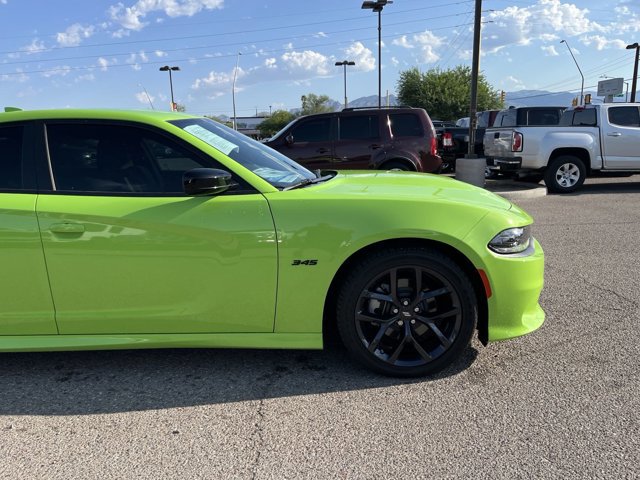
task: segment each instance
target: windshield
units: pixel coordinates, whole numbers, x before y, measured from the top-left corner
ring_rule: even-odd
[[[169,122],[208,144],[237,162],[277,188],[286,188],[303,181],[317,178],[314,174],[294,161],[267,146],[210,119],[204,118],[173,120]]]

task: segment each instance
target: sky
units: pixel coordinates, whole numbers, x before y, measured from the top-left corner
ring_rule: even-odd
[[[158,69],[166,65],[181,69],[172,73],[174,99],[190,113],[201,115],[233,115],[232,84],[236,73],[235,100],[237,116],[299,108],[301,96],[312,93],[344,101],[344,67],[334,65],[336,61],[351,60],[356,65],[347,67],[347,95],[349,99],[378,94],[378,15],[361,7],[361,0],[161,0],[0,0],[0,107],[14,106],[26,109],[69,108],[170,109],[169,73]],[[494,89],[507,91],[514,100],[521,90],[580,91],[581,77],[568,48],[585,76],[585,89],[594,89],[605,77],[623,77],[630,85],[635,53],[624,46],[640,41],[640,1],[483,0],[480,69]],[[400,72],[413,68],[425,71],[471,64],[475,0],[396,0],[382,10],[382,93],[395,94]]]

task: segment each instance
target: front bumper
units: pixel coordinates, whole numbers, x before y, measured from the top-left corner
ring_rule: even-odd
[[[529,255],[524,256],[491,254],[492,258],[488,260],[486,273],[492,288],[492,296],[487,299],[488,313],[488,341],[493,342],[521,336],[533,331],[540,327],[545,319],[545,314],[538,302],[544,283],[544,253],[539,243],[534,238],[533,243],[533,252]]]

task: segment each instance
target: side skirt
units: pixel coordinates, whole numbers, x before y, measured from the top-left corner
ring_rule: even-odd
[[[141,334],[101,335],[44,335],[22,336],[0,336],[0,352],[32,352],[55,351],[97,350],[171,348],[236,348],[259,349],[323,349],[322,333],[239,333],[233,334],[223,333],[221,334]]]

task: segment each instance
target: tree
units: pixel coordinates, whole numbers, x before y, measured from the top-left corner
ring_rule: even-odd
[[[175,107],[177,112],[186,112],[186,106],[183,104],[176,103]]]
[[[424,108],[432,118],[437,118],[443,120],[454,120],[469,115],[471,76],[471,69],[467,66],[458,66],[453,69],[446,70],[434,69],[421,74],[416,68],[401,72],[397,87],[399,102],[403,105]],[[500,99],[500,93],[491,86],[481,72],[478,77],[477,104],[477,111],[503,108],[503,103]]]
[[[331,99],[326,95],[321,95],[319,96],[310,92],[309,94],[301,96],[301,100],[302,104],[301,115],[307,115],[312,114],[329,112],[334,111],[332,107],[325,104]]]
[[[271,116],[256,126],[260,132],[261,136],[267,138],[271,137],[295,118],[293,114],[285,110],[275,110]]]

